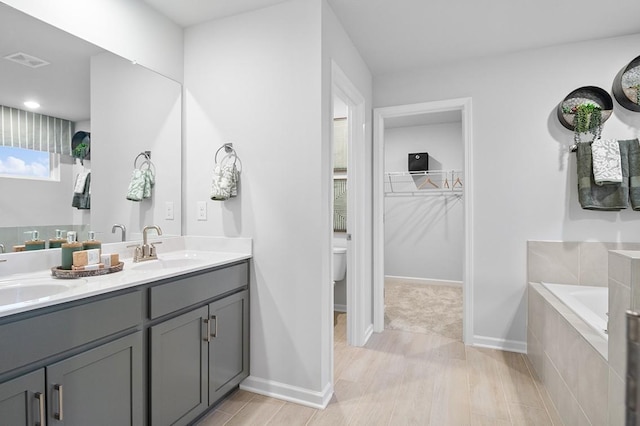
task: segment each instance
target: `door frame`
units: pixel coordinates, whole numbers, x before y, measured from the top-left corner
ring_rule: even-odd
[[[472,98],[459,98],[454,99],[376,108],[374,114],[373,163],[373,301],[374,332],[382,332],[384,328],[384,169],[384,146],[385,120],[391,118],[450,111],[461,111],[464,154],[464,186],[463,190],[464,204],[464,238],[465,242],[463,268],[463,342],[468,343],[473,341],[473,234],[472,229],[473,223],[473,207],[472,134]]]
[[[338,96],[348,107],[348,129],[347,204],[348,208],[347,219],[347,233],[351,235],[351,240],[347,242],[347,344],[357,346],[363,346],[374,331],[371,315],[372,285],[365,282],[366,275],[365,271],[372,266],[366,262],[365,237],[368,231],[365,225],[365,219],[367,210],[365,189],[367,181],[366,171],[365,114],[365,98],[336,63],[332,60],[331,71],[331,119],[333,119],[333,99]],[[331,162],[331,176],[333,176],[333,162]],[[333,269],[333,254],[331,254],[331,266]],[[331,139],[333,144],[333,133]]]

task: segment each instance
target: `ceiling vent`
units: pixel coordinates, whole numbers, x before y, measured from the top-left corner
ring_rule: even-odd
[[[49,64],[49,62],[31,55],[21,52],[16,52],[18,53],[11,54],[4,57],[6,59],[20,64],[32,68],[38,68]]]

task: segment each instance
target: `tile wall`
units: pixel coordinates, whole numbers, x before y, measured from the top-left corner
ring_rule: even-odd
[[[624,425],[625,366],[626,362],[625,310],[637,305],[632,305],[632,289],[635,285],[640,286],[640,251],[639,243],[561,242],[529,241],[528,246],[528,319],[527,336],[528,356],[537,373],[545,385],[565,425]],[[601,339],[572,312],[541,285],[540,281],[568,284],[609,286],[609,337],[608,342]]]

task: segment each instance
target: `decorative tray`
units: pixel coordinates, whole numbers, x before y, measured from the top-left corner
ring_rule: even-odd
[[[124,266],[124,262],[120,262],[116,265],[108,268],[99,269],[95,270],[68,270],[62,269],[58,266],[51,268],[51,272],[53,277],[64,279],[71,279],[84,277],[97,276],[122,271]]]

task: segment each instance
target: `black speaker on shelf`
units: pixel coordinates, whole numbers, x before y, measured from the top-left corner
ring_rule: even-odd
[[[408,172],[424,172],[429,170],[429,157],[428,153],[425,152],[421,153],[408,153]]]

